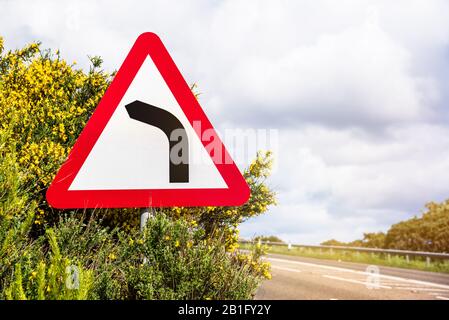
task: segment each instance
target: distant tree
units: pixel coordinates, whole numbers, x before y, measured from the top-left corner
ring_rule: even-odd
[[[355,240],[351,242],[347,243],[347,246],[352,247],[363,247],[364,245],[363,240],[358,239],[356,240]]]
[[[449,252],[449,199],[442,203],[437,203],[431,202],[426,205],[427,211],[423,213],[422,217],[415,217],[411,219],[397,223],[390,228],[386,235],[385,243],[385,247],[389,248],[411,250],[439,252]]]
[[[269,236],[258,236],[253,239],[255,241],[259,241],[259,240],[263,242],[268,242],[266,241],[273,242],[284,243],[284,241],[278,237],[273,235]]]
[[[326,246],[347,246],[347,243],[341,242],[337,240],[333,239],[329,240],[328,240],[321,243],[321,245]]]
[[[385,244],[385,242],[386,234],[382,232],[379,232],[375,233],[364,233],[364,236],[362,241],[361,242],[361,246],[371,248],[384,248]]]
[[[360,247],[377,248],[383,248],[385,243],[385,235],[382,231],[377,233],[364,233],[364,236],[362,240],[358,239],[350,242],[343,242],[333,239],[322,242],[321,245],[336,246]]]
[[[449,199],[444,202],[440,203],[431,202],[426,205],[426,210],[421,217],[415,217],[392,225],[386,234],[382,232],[372,233],[364,233],[363,240],[357,240],[347,243],[341,242],[334,239],[322,242],[321,245],[347,246],[375,248],[383,248],[418,251],[443,252],[449,252]]]

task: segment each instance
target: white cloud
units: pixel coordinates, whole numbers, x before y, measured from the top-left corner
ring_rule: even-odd
[[[239,61],[227,75],[223,82],[227,96],[231,98],[229,104],[234,105],[241,100],[249,106],[244,112],[246,121],[256,112],[260,112],[283,119],[282,124],[293,126],[299,122],[303,122],[308,120],[340,125],[364,125],[369,124],[374,126],[399,121],[407,121],[427,118],[430,111],[429,104],[436,96],[432,80],[411,76],[409,53],[390,39],[386,33],[376,24],[367,22],[358,27],[346,30],[342,33],[320,36],[313,45],[296,47],[275,58],[269,57],[255,57],[249,56]],[[233,95],[237,88],[241,88],[241,95]]]
[[[104,67],[109,70],[118,69],[137,35],[145,31],[153,31],[159,34],[188,82],[198,82],[202,93],[201,103],[214,124],[222,130],[229,127],[264,127],[280,129],[280,146],[278,166],[271,183],[279,193],[280,205],[269,214],[243,224],[242,235],[274,233],[291,240],[314,243],[333,237],[349,240],[360,236],[363,231],[385,230],[389,224],[417,213],[426,201],[443,199],[448,196],[447,175],[449,164],[448,105],[449,99],[449,2],[442,0],[347,0],[336,2],[332,0],[275,1],[237,0],[216,1],[199,0],[174,2],[162,1],[141,2],[137,1],[3,1],[0,13],[0,29],[8,47],[19,47],[32,40],[42,40],[44,46],[61,49],[63,56],[83,67],[88,67],[87,55],[101,55],[105,61]]]
[[[279,167],[270,184],[279,192],[279,206],[273,209],[269,215],[256,218],[247,222],[242,231],[243,235],[248,237],[257,234],[276,234],[292,241],[311,242],[317,243],[326,239],[337,238],[347,241],[361,236],[363,232],[386,231],[390,225],[408,217],[418,214],[425,203],[432,200],[439,201],[446,199],[449,192],[446,172],[449,172],[449,129],[445,127],[424,125],[413,125],[409,126],[391,128],[385,137],[360,135],[358,130],[349,129],[344,131],[313,126],[297,130],[284,131],[281,135],[281,149],[279,153]]]

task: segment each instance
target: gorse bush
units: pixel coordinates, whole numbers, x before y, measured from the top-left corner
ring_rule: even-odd
[[[2,154],[8,154],[7,162],[14,168],[7,171],[10,175],[14,169],[21,178],[11,180],[15,187],[25,192],[28,203],[33,202],[38,207],[34,223],[39,225],[58,216],[59,212],[49,208],[45,200],[45,192],[59,168],[67,156],[80,133],[104,93],[114,74],[104,72],[101,68],[102,60],[98,57],[91,58],[91,66],[88,72],[75,68],[75,63],[71,64],[62,59],[59,51],[42,50],[39,43],[33,43],[19,50],[4,52],[2,39],[0,36],[0,109]],[[270,152],[260,152],[253,163],[244,172],[244,176],[251,189],[251,197],[246,205],[239,207],[175,208],[161,210],[171,216],[182,217],[196,222],[204,227],[206,237],[213,237],[216,230],[224,231],[227,248],[231,252],[237,247],[238,233],[238,224],[249,218],[266,212],[269,206],[275,204],[275,195],[265,182],[270,173],[272,158]],[[139,211],[131,208],[118,210],[101,210],[105,216],[104,221],[113,227],[118,226],[127,230],[136,229],[139,223]],[[15,210],[8,210],[8,216],[21,211],[19,204]],[[9,191],[9,199],[14,196],[13,191]]]
[[[100,58],[92,58],[92,67],[88,73],[76,69],[61,58],[58,51],[54,53],[49,50],[41,50],[39,43],[33,43],[20,50],[3,53],[3,40],[0,38],[0,114],[3,143],[15,154],[15,160],[20,169],[20,187],[27,191],[28,199],[36,201],[40,215],[36,216],[35,224],[43,222],[44,215],[50,211],[45,202],[45,191],[60,166],[67,156],[69,151],[100,99],[109,83],[110,75],[100,70],[101,62]]]
[[[224,245],[218,240],[204,240],[204,230],[183,219],[174,220],[161,213],[149,220],[143,233],[131,233],[118,230],[109,230],[92,218],[86,223],[79,217],[72,216],[64,217],[52,228],[48,228],[45,234],[31,242],[29,235],[33,219],[32,215],[28,215],[26,221],[15,217],[10,219],[0,218],[0,258],[3,263],[0,266],[0,299],[251,299],[260,281],[268,269],[263,270],[255,268],[256,264],[247,263],[252,260],[258,261],[259,256],[246,256],[244,261],[239,255],[226,253]]]
[[[27,193],[22,187],[25,177],[21,171],[17,159],[17,155],[14,147],[8,144],[9,136],[6,130],[0,127],[0,217],[12,218],[12,217],[24,212],[28,206],[35,206],[35,202],[29,201]]]
[[[88,71],[76,68],[76,64],[65,61],[58,51],[42,50],[39,43],[33,43],[21,49],[6,52],[0,36],[0,298],[10,299],[216,299],[251,298],[262,277],[269,278],[269,265],[260,261],[260,252],[244,255],[235,253],[238,237],[238,225],[249,218],[266,212],[275,202],[275,193],[265,184],[270,172],[272,157],[271,152],[259,152],[255,160],[243,173],[251,189],[251,197],[246,205],[239,207],[171,208],[157,210],[155,219],[151,219],[144,234],[138,234],[139,210],[132,208],[123,209],[75,210],[61,211],[50,208],[45,199],[45,192],[107,88],[114,75],[102,70],[100,57],[93,57]]]

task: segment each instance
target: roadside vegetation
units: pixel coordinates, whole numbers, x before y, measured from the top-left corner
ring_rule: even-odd
[[[408,261],[404,256],[391,255],[374,253],[360,253],[340,250],[301,248],[293,247],[289,250],[287,245],[283,246],[269,245],[263,245],[263,251],[269,253],[323,259],[340,261],[345,262],[352,262],[402,268],[436,272],[449,273],[449,261],[444,261],[432,260],[428,265],[425,259],[410,257]],[[245,244],[240,244],[240,249],[245,250],[254,250],[257,246],[257,244]]]
[[[255,251],[247,255],[228,254],[220,237],[204,240],[204,230],[182,219],[173,220],[162,213],[157,213],[149,222],[144,232],[125,232],[117,228],[111,229],[103,226],[99,217],[92,217],[86,221],[79,215],[61,217],[53,226],[46,229],[45,233],[37,237],[31,236],[33,214],[24,219],[15,217],[9,220],[2,219],[0,226],[0,299],[250,299],[255,292],[261,279],[260,273],[267,272],[267,264],[250,263],[259,261],[261,251]]]
[[[252,217],[265,213],[275,202],[275,194],[266,183],[271,168],[272,156],[270,152],[259,152],[243,174],[251,189],[251,198],[245,205],[238,207],[177,208],[156,210],[144,233],[139,233],[139,210],[134,208],[111,210],[55,210],[49,207],[45,199],[46,190],[115,74],[103,71],[101,57],[91,57],[91,67],[87,71],[76,68],[76,64],[65,61],[58,50],[43,50],[39,43],[33,43],[21,49],[6,52],[0,38],[0,299],[251,299],[261,279],[270,278],[269,265],[260,260],[261,250],[245,254],[237,253],[239,224]]]
[[[391,226],[389,230],[385,233],[381,232],[373,233],[365,233],[363,239],[350,242],[343,242],[332,239],[321,243],[323,245],[346,246],[374,248],[392,249],[418,251],[449,253],[449,199],[441,203],[432,202],[425,205],[426,209],[420,217],[416,216],[408,220],[402,221]]]
[[[439,203],[428,203],[421,217],[417,217],[392,225],[388,232],[365,233],[363,239],[350,242],[342,242],[334,239],[322,242],[322,246],[336,246],[404,250],[449,253],[449,200]],[[279,246],[271,245],[266,246],[266,252],[297,256],[372,264],[429,271],[449,273],[449,260],[432,260],[427,262],[425,258],[399,256],[377,253],[359,253],[351,251],[336,249],[300,248],[292,246],[289,250],[287,244]],[[261,242],[284,242],[275,236],[259,236],[253,239],[253,243]],[[247,244],[242,244],[241,249],[251,249],[255,245]]]
[[[277,236],[257,236],[252,240],[255,242],[261,241],[262,242],[283,243],[285,242]]]

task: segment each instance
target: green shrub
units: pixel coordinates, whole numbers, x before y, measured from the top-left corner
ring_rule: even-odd
[[[224,242],[218,238],[204,240],[204,230],[184,219],[173,219],[161,213],[148,220],[148,225],[143,233],[107,229],[98,222],[98,218],[86,218],[79,215],[65,216],[52,228],[47,228],[46,233],[33,240],[28,236],[32,225],[32,215],[26,215],[27,219],[16,217],[9,219],[0,217],[0,299],[248,299],[252,298],[264,273],[254,268],[253,260],[238,259],[236,255],[226,253]],[[73,271],[77,275],[73,279]]]
[[[0,281],[0,298],[17,299],[170,299],[174,298],[213,299],[250,298],[262,276],[269,278],[269,267],[254,256],[242,257],[232,253],[237,246],[239,223],[265,212],[275,203],[275,193],[265,184],[270,172],[272,157],[270,152],[260,153],[243,174],[251,190],[251,197],[245,205],[238,207],[174,208],[161,209],[144,236],[137,233],[139,214],[137,208],[62,211],[50,208],[45,199],[45,192],[101,98],[115,74],[102,71],[100,57],[91,58],[91,68],[87,71],[76,68],[76,64],[65,61],[58,51],[42,50],[39,43],[33,43],[21,49],[6,52],[0,36]],[[79,289],[68,289],[65,283],[76,269]]]
[[[75,63],[69,63],[56,51],[42,49],[39,42],[30,44],[21,49],[10,51],[4,50],[2,37],[0,37],[0,124],[1,136],[0,143],[6,147],[2,149],[2,156],[8,157],[5,161],[12,169],[6,168],[4,172],[3,163],[0,163],[0,180],[2,174],[9,173],[5,177],[11,186],[26,193],[26,198],[15,199],[13,191],[8,199],[1,199],[11,206],[0,214],[7,211],[8,215],[19,214],[27,202],[34,202],[38,208],[34,223],[39,226],[56,218],[61,213],[49,207],[45,199],[45,193],[58,169],[67,157],[81,131],[97,106],[115,74],[103,71],[101,57],[91,57],[91,68],[87,71],[77,68]],[[244,172],[244,176],[251,190],[251,197],[245,205],[238,207],[168,208],[162,209],[168,215],[178,217],[182,216],[198,222],[209,236],[213,236],[217,229],[225,232],[225,239],[228,251],[233,251],[237,246],[239,224],[247,219],[265,213],[271,205],[275,204],[275,194],[267,185],[265,181],[269,175],[273,159],[270,152],[259,152],[256,158]],[[139,225],[138,210],[131,208],[126,209],[100,210],[105,216],[105,223],[111,226],[118,226],[126,230],[136,229]],[[11,173],[19,175],[20,179],[12,178]],[[191,89],[196,89],[194,84]]]

